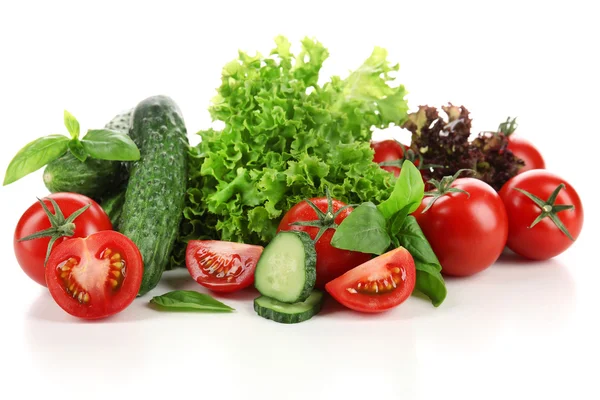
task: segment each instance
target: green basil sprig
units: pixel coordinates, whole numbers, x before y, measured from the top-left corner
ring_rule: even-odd
[[[67,129],[69,136],[55,134],[42,137],[31,142],[22,148],[11,161],[6,172],[3,185],[8,185],[41,168],[52,161],[60,157],[69,151],[78,159],[83,162],[89,157],[106,160],[119,161],[135,161],[140,159],[140,151],[135,144],[129,137],[118,132],[107,130],[88,130],[85,136],[80,140],[80,124],[72,114],[64,110],[64,124]]]
[[[411,253],[415,262],[416,274],[416,282],[415,289],[421,292],[430,298],[434,306],[439,306],[445,299],[447,292],[441,272],[442,268],[434,252],[414,217],[409,215],[419,207],[424,195],[424,183],[420,172],[410,160],[406,160],[402,165],[401,172],[390,197],[375,207],[373,203],[364,203],[358,207],[340,224],[332,238],[331,242],[332,246],[342,249],[380,255],[393,248],[404,247]]]
[[[175,290],[162,295],[153,297],[150,301],[150,303],[160,306],[160,307],[168,310],[191,311],[231,312],[235,310],[210,296],[199,292],[187,290]]]

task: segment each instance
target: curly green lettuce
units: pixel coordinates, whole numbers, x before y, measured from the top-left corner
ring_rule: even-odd
[[[368,59],[345,79],[335,76],[321,86],[318,82],[320,69],[330,53],[318,41],[303,39],[301,52],[296,56],[292,55],[290,42],[283,36],[275,38],[276,46],[266,58],[260,54],[252,56],[240,51],[238,58],[225,65],[222,71],[222,82],[209,110],[213,120],[223,122],[226,126],[220,131],[210,129],[199,132],[202,140],[193,153],[190,170],[191,178],[180,239],[182,243],[192,239],[216,239],[265,245],[274,237],[280,219],[289,208],[306,198],[323,196],[327,186],[333,197],[348,203],[379,202],[389,197],[396,178],[372,162],[373,153],[369,145],[373,128],[385,128],[393,124],[400,126],[406,120],[408,108],[404,85],[393,86],[394,74],[400,66],[388,63],[386,50],[376,47]]]

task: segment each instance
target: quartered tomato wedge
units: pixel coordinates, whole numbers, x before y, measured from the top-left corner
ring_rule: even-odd
[[[231,292],[243,289],[253,284],[255,268],[264,248],[260,246],[233,242],[210,240],[193,240],[188,242],[186,253],[186,266],[193,279],[203,286],[215,292]]]
[[[137,296],[142,281],[143,269],[142,257],[136,245],[123,234],[113,231],[102,231],[83,238],[75,238],[64,241],[53,250],[46,266],[46,280],[50,293],[58,305],[71,315],[86,319],[104,318],[117,313],[129,306]]]
[[[325,287],[328,293],[332,295],[338,302],[351,309],[361,312],[373,313],[385,311],[397,306],[403,302],[412,294],[416,281],[416,271],[413,257],[405,248],[400,247],[363,263],[334,280],[328,283]]]

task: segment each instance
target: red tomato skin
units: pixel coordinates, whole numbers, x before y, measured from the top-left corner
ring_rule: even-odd
[[[373,258],[370,254],[339,249],[331,246],[331,240],[335,232],[335,229],[327,229],[315,244],[315,248],[317,255],[317,261],[316,268],[317,274],[315,287],[323,289],[326,283],[336,278],[355,267]],[[277,232],[284,231],[302,231],[307,233],[314,240],[320,228],[314,227],[291,225],[297,221],[312,221],[318,219],[316,212],[304,201],[293,206],[284,216],[278,227]],[[328,206],[326,198],[313,198],[309,200],[315,204],[323,213],[327,211]],[[349,207],[338,215],[334,222],[338,225],[351,213],[353,209]],[[333,210],[336,212],[347,204],[340,201],[333,199]]]
[[[404,154],[404,149],[400,143],[395,140],[382,140],[384,141],[371,142],[371,148],[375,151],[373,162],[378,163],[389,161],[394,161],[402,159]],[[381,168],[394,174],[394,176],[398,177],[400,173],[401,169],[398,167],[386,166],[382,166]]]
[[[199,284],[209,289],[214,292],[223,293],[229,293],[241,290],[251,286],[254,282],[254,273],[258,261],[264,249],[262,246],[239,243],[210,240],[190,240],[186,248],[186,266],[192,278]],[[236,279],[229,283],[221,279],[214,278],[212,275],[205,273],[199,264],[195,256],[198,250],[205,248],[209,250],[215,246],[229,246],[231,249],[231,254],[236,254],[244,258],[251,267],[244,270]]]
[[[528,228],[541,212],[540,208],[532,201],[514,188],[519,188],[539,197],[543,200],[547,200],[550,195],[562,182],[566,187],[560,191],[555,204],[570,204],[575,206],[574,210],[560,212],[556,214],[576,241],[583,227],[584,212],[581,200],[573,186],[560,177],[546,170],[529,170],[512,178],[501,188],[500,195],[507,211],[509,226],[509,233],[507,243],[509,249],[523,257],[534,260],[546,260],[554,257],[564,252],[574,243],[562,232],[555,225],[549,218],[545,218],[532,228]]]
[[[129,306],[137,296],[142,282],[143,272],[143,265],[142,256],[137,247],[129,238],[119,232],[106,230],[97,232],[85,238],[75,238],[65,240],[52,251],[45,270],[46,280],[50,294],[58,305],[66,312],[71,315],[82,319],[91,320],[105,318],[120,312]],[[77,256],[88,252],[93,257],[108,247],[119,252],[125,262],[125,275],[122,285],[116,294],[105,293],[105,299],[99,299],[97,295],[92,295],[91,305],[82,305],[65,291],[64,285],[56,271],[58,265],[73,256]],[[111,300],[108,302],[98,301],[107,299]]]
[[[21,238],[51,227],[50,222],[40,203],[36,200],[24,213],[18,222],[14,232],[13,245],[16,258],[19,264],[27,276],[42,286],[46,286],[44,262],[50,238],[48,237],[18,242]],[[73,237],[86,237],[98,231],[109,230],[113,228],[109,218],[99,204],[87,196],[74,193],[61,192],[45,196],[55,200],[66,218],[74,212],[91,202],[91,206],[73,222],[76,226]],[[56,213],[50,200],[42,199],[52,213]],[[63,237],[56,241],[53,248],[69,238]]]
[[[525,162],[525,166],[520,169],[519,174],[533,169],[545,169],[545,162],[539,150],[531,143],[525,139],[511,135],[508,138],[508,149],[512,151],[515,156]]]
[[[328,293],[341,304],[355,311],[367,313],[380,313],[391,309],[403,303],[413,292],[416,282],[416,270],[414,260],[411,254],[402,246],[370,260],[356,267],[337,278],[327,283],[325,287]],[[401,289],[385,294],[377,294],[369,295],[361,293],[351,293],[346,289],[352,286],[358,280],[364,279],[365,277],[377,272],[377,270],[396,266],[405,268],[406,278]]]
[[[459,178],[450,186],[468,191],[470,197],[463,193],[449,193],[439,198],[429,210],[422,214],[423,209],[430,203],[431,197],[425,197],[414,215],[442,265],[442,273],[446,275],[462,277],[476,274],[490,267],[499,257],[505,247],[508,234],[508,222],[505,208],[498,194],[491,186],[480,180],[473,178]]]

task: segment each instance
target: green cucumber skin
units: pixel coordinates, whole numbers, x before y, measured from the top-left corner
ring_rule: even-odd
[[[310,319],[321,311],[322,305],[325,298],[321,297],[320,301],[314,305],[311,309],[301,313],[289,314],[278,312],[267,307],[261,306],[257,301],[263,297],[262,295],[254,300],[254,311],[260,316],[278,323],[289,324],[301,323]]]
[[[275,300],[287,303],[292,303],[301,302],[307,299],[313,290],[316,280],[316,252],[313,241],[306,232],[298,231],[283,231],[277,234],[279,235],[286,234],[294,234],[300,239],[304,248],[305,274],[305,282],[304,287],[298,298],[293,301],[285,301],[278,299]],[[255,280],[255,287],[260,293],[260,283]],[[269,252],[268,251],[269,243],[263,252],[263,255]],[[259,269],[261,264],[259,259],[257,266],[257,272]]]
[[[180,110],[173,100],[166,96],[154,96],[141,101],[134,110],[131,137],[140,150],[141,159],[130,164],[130,174],[118,229],[123,234],[127,236],[137,245],[142,255],[144,263],[144,273],[138,296],[144,295],[157,285],[170,259],[182,217],[187,183],[188,166],[187,161],[188,141],[186,127]]]
[[[102,208],[109,217],[114,228],[116,228],[118,225],[122,211],[123,204],[125,199],[125,189],[116,193],[111,196],[104,198],[100,204]]]
[[[89,158],[84,162],[80,161],[69,151],[62,156],[46,165],[43,175],[43,180],[46,187],[51,193],[62,192],[72,192],[85,195],[97,201],[101,201],[104,197],[109,196],[117,190],[122,182],[126,179],[126,173],[123,163],[116,161],[101,160]],[[131,123],[131,115],[133,110],[129,110],[114,117],[104,128],[127,134]]]

